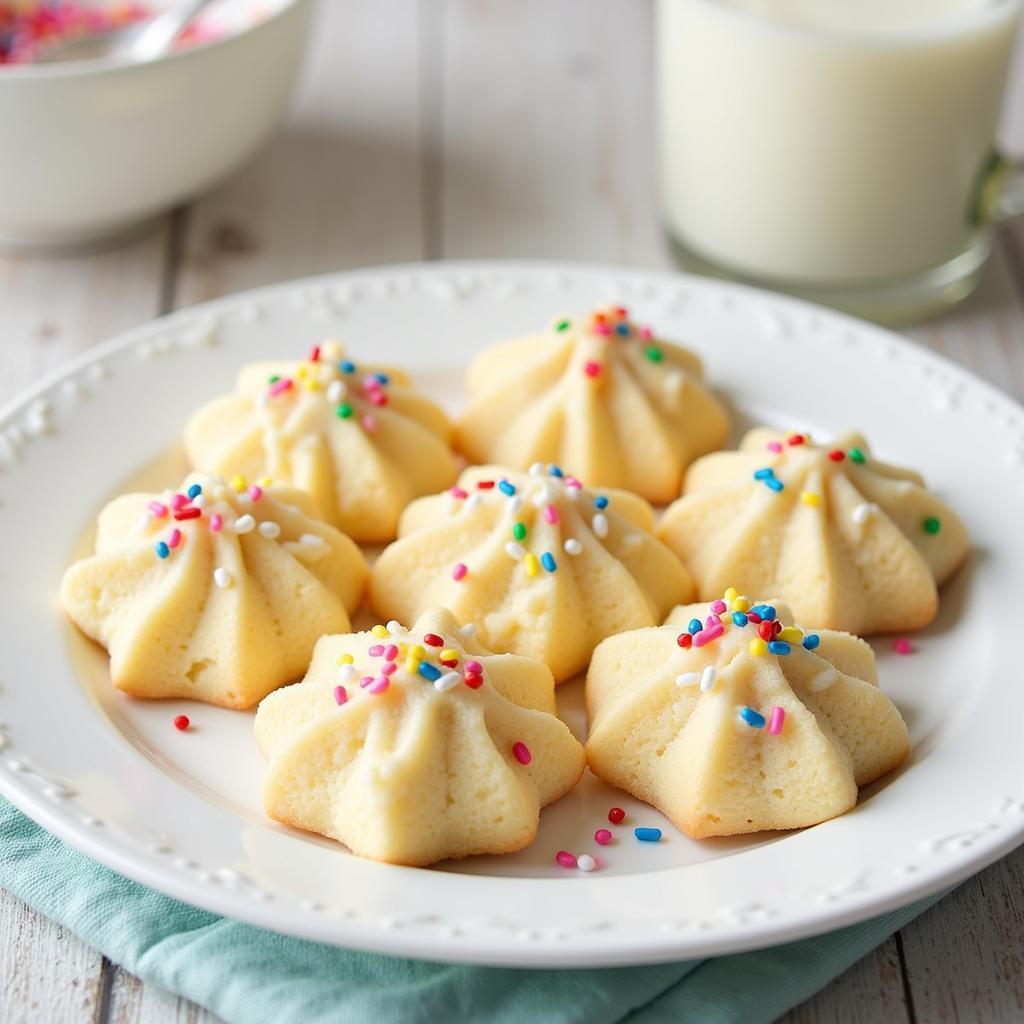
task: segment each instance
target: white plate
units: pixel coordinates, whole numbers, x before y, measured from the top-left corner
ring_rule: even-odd
[[[857,921],[954,883],[1011,849],[1024,838],[1024,688],[1020,684],[1021,630],[1014,603],[1024,568],[1020,523],[1024,490],[1024,410],[959,368],[882,330],[799,302],[727,284],[673,275],[590,267],[475,263],[371,270],[298,282],[231,298],[150,323],[100,347],[0,413],[0,790],[41,824],[115,870],[195,905],[293,935],[406,956],[505,965],[613,965],[706,956],[790,940]],[[57,606],[58,583],[100,506],[129,481],[177,482],[171,450],[191,409],[230,388],[238,366],[250,359],[304,354],[309,345],[334,334],[347,340],[352,355],[409,366],[426,390],[454,409],[459,401],[461,366],[479,346],[604,302],[625,302],[640,320],[700,351],[712,381],[747,418],[825,434],[862,427],[880,456],[920,468],[967,520],[975,555],[944,592],[939,621],[915,639],[917,653],[899,658],[885,639],[876,643],[884,688],[896,699],[910,727],[914,751],[905,767],[865,793],[854,812],[799,833],[719,841],[687,840],[651,810],[588,777],[575,792],[544,813],[537,843],[513,857],[475,859],[427,871],[360,861],[332,842],[286,830],[263,819],[257,797],[263,767],[251,737],[251,715],[182,702],[138,702],[111,690],[103,656],[66,624]],[[660,845],[637,843],[628,826],[604,849],[591,840],[613,803],[628,809],[628,825],[658,824],[666,831]],[[600,855],[605,865],[592,875],[557,867],[553,855],[560,848]],[[582,727],[579,682],[560,694],[569,723]],[[170,723],[183,711],[195,727],[181,734]]]

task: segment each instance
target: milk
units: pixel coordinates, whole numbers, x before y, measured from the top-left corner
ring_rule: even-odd
[[[796,284],[869,282],[912,274],[953,260],[977,240],[970,216],[980,178],[991,157],[1021,0],[658,0],[658,40],[661,182],[668,230],[686,248],[716,264],[748,276]]]

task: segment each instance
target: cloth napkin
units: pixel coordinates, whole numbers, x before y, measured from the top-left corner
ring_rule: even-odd
[[[533,1024],[696,1022],[703,1024],[761,1024],[804,1000],[940,898],[941,894],[869,921],[819,937],[752,953],[644,967],[541,971],[458,966],[390,958],[290,938],[194,908],[122,877],[56,839],[0,798],[0,884],[135,975],[207,1007],[231,1024],[318,1024],[367,1021],[376,1024],[434,1024],[439,1021],[529,1022]]]

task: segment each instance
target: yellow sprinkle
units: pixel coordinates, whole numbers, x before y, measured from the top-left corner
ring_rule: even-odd
[[[423,660],[427,658],[427,653],[424,647],[420,645],[414,645],[408,649],[408,656],[411,658],[415,658],[419,660]]]
[[[767,654],[767,643],[762,639],[758,637],[751,641],[749,645],[750,653],[755,656],[763,656]]]
[[[748,611],[751,606],[751,603],[749,599],[743,596],[737,596],[732,602],[729,610],[743,612]]]
[[[821,503],[820,496],[813,492],[805,491],[800,494],[801,502],[810,507],[819,507]]]
[[[381,639],[389,636],[389,633],[385,625],[379,624],[372,627],[370,631],[373,636]]]
[[[306,389],[312,392],[318,391],[320,389],[320,385],[319,381],[313,378],[311,378],[305,381],[305,385]]]
[[[778,639],[791,644],[801,644],[803,639],[803,631],[794,626],[783,627],[778,636]]]
[[[307,376],[308,372],[307,366],[304,364],[300,364],[297,369],[297,375],[300,379],[304,379]]]
[[[408,646],[405,642],[401,642],[398,645],[397,644],[400,656],[405,657],[408,652]]]
[[[415,675],[418,671],[420,663],[420,659],[410,656],[405,659],[404,668],[405,672],[411,675]]]
[[[336,660],[336,664],[339,666],[353,663],[354,659],[352,655],[347,653],[342,653]]]
[[[272,486],[273,484],[272,478],[268,476],[264,476],[259,479],[258,483],[260,487],[265,488]]]
[[[536,555],[531,552],[525,556],[524,561],[525,568],[528,576],[534,577],[538,575],[540,571],[540,564]]]
[[[737,590],[733,587],[728,587],[723,595],[723,599],[726,603],[731,605],[737,598],[739,596]]]
[[[246,489],[248,485],[248,483],[245,477],[240,475],[236,475],[231,478],[230,485],[236,492],[240,493]]]
[[[457,661],[459,659],[460,655],[458,651],[450,648],[444,648],[440,654],[440,660],[450,661],[453,660]]]

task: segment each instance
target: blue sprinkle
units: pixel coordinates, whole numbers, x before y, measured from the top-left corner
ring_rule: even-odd
[[[761,605],[762,609],[760,613],[762,618],[771,621],[775,620],[777,617],[777,611],[774,606],[766,605]]]
[[[431,663],[425,661],[421,661],[418,667],[418,673],[424,678],[430,681],[435,681],[442,675],[441,671]]]
[[[516,492],[516,487],[506,480],[500,480],[497,487],[505,494],[508,496],[513,496]]]
[[[564,475],[562,470],[559,466],[555,464],[551,464],[549,468],[549,474],[554,477],[560,478]]]
[[[788,642],[779,640],[768,641],[767,648],[770,654],[777,655],[789,655],[791,652],[791,646]]]
[[[816,634],[808,634],[802,639],[803,647],[808,650],[813,650],[817,649],[820,643],[820,637]]]
[[[740,626],[745,626],[748,622],[748,618],[745,612],[737,611],[732,614],[732,620],[735,625]]]
[[[166,559],[170,553],[170,548],[165,542],[161,541],[156,544],[155,549],[157,556],[162,559]]]
[[[187,495],[190,499],[194,499],[202,493],[202,487],[198,484],[192,484],[187,491]]]
[[[387,386],[390,382],[390,379],[388,375],[384,373],[375,373],[371,375],[371,379],[375,380],[383,386]]]
[[[356,366],[351,360],[344,360],[338,363],[338,368],[342,373],[349,374],[354,374],[356,370]]]
[[[703,623],[697,617],[690,620],[686,631],[693,635],[694,635],[703,629]]]
[[[554,558],[550,552],[546,552],[541,555],[540,561],[543,567],[549,572],[555,572],[557,568],[557,565]]]
[[[741,708],[739,713],[744,722],[753,728],[760,729],[764,727],[766,720],[763,716],[749,707],[745,706]]]
[[[601,495],[596,497],[594,502],[595,506],[599,509],[604,509],[608,506],[609,502],[608,497]]]
[[[753,475],[754,480],[767,480],[774,477],[774,471],[770,466],[756,470]]]
[[[659,842],[662,837],[662,832],[659,828],[647,827],[638,827],[634,829],[634,835],[636,839],[642,842]]]
[[[616,331],[619,335],[624,336],[628,336],[630,332],[629,324],[621,323],[616,326]]]
[[[766,485],[772,490],[777,493],[781,492],[784,488],[784,484],[773,477],[764,481]]]
[[[750,608],[748,613],[763,618],[762,612],[765,606],[762,604],[755,604]]]

